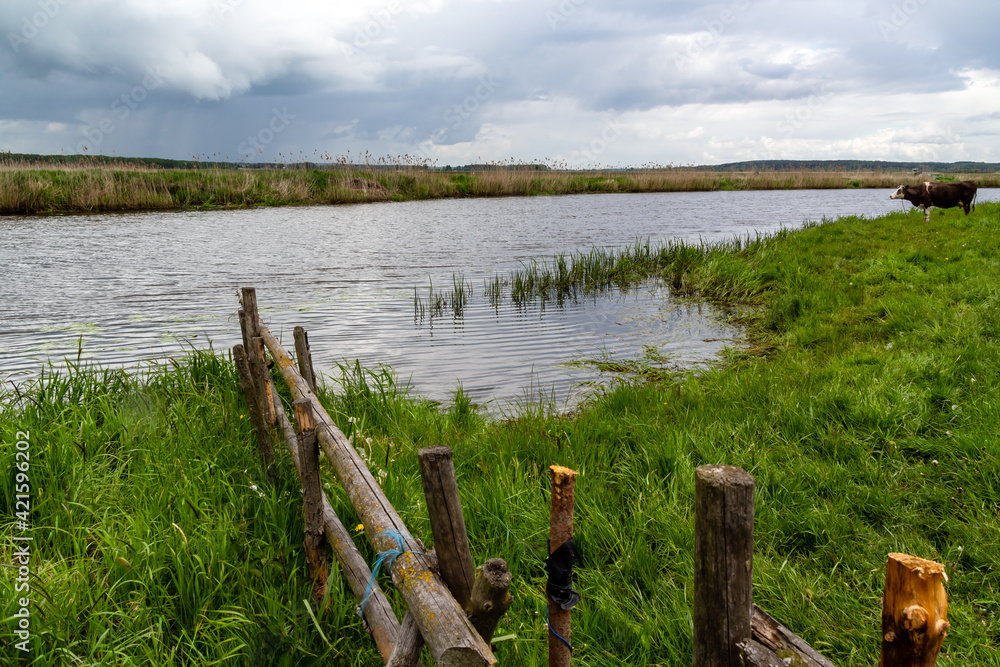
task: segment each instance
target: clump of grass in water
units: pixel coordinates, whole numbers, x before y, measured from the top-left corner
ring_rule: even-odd
[[[442,316],[446,310],[450,310],[454,318],[461,318],[473,292],[472,285],[461,276],[456,274],[452,276],[453,288],[448,292],[434,291],[432,279],[429,283],[428,296],[426,303],[419,296],[415,287],[414,290],[414,318],[422,322],[426,316],[431,322],[436,317]]]

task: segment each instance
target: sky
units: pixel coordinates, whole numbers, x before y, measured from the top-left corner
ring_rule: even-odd
[[[989,0],[445,0],[0,0],[0,152],[273,161],[409,157],[439,166],[512,160],[576,168],[714,164],[752,159],[857,159],[913,161],[1000,161],[1000,2]]]

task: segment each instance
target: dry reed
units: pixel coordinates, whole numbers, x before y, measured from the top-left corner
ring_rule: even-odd
[[[0,160],[0,214],[21,214],[159,210],[202,207],[209,208],[350,203],[460,197],[490,197],[594,193],[801,189],[888,188],[924,180],[908,172],[876,171],[784,171],[724,172],[679,168],[589,171],[492,167],[469,172],[421,169],[410,166],[364,165],[337,165],[333,168],[231,169],[165,169],[128,163],[59,165],[27,164]],[[957,180],[974,179],[983,187],[1000,187],[1000,174],[949,174]]]

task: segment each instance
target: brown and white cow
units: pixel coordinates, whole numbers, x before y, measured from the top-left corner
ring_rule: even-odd
[[[943,208],[962,207],[966,215],[975,210],[975,201],[978,187],[975,181],[963,181],[958,183],[947,183],[925,182],[917,186],[910,186],[900,185],[894,194],[890,195],[890,199],[905,199],[925,212],[925,222],[929,221],[930,213],[928,208],[933,207]]]

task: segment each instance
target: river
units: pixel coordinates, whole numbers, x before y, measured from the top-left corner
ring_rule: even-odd
[[[605,380],[594,368],[567,366],[568,361],[597,358],[634,359],[652,353],[681,368],[711,362],[724,346],[736,344],[740,334],[711,306],[672,302],[665,288],[652,284],[637,290],[564,304],[491,307],[483,292],[483,279],[559,253],[673,238],[709,241],[797,227],[805,221],[849,215],[874,216],[903,208],[884,190],[802,190],[783,191],[605,194],[552,197],[441,200],[341,206],[0,218],[0,379],[16,382],[37,375],[47,363],[60,367],[66,358],[127,367],[164,359],[193,346],[225,350],[240,341],[236,294],[239,286],[256,286],[262,317],[291,346],[291,327],[302,324],[308,331],[318,373],[336,377],[337,363],[358,359],[366,366],[387,364],[421,396],[446,402],[459,383],[475,400],[499,407],[541,391],[564,407]],[[429,286],[448,287],[457,272],[475,287],[475,296],[462,317],[414,318],[414,289],[424,296]],[[980,190],[979,201],[1000,200],[1000,190]]]

